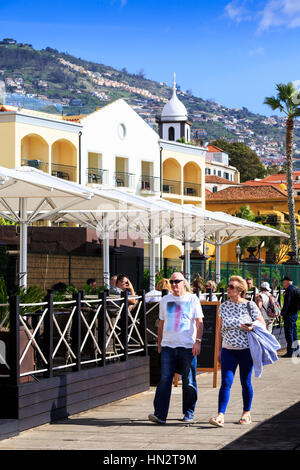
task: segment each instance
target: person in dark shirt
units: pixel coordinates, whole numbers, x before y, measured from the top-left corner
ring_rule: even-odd
[[[284,328],[285,336],[287,344],[287,350],[286,354],[280,357],[292,357],[293,353],[300,346],[295,346],[298,340],[297,333],[297,326],[296,326],[298,315],[298,303],[296,293],[296,289],[291,278],[287,276],[285,276],[282,281],[283,283],[283,287],[285,290],[283,307],[281,313],[283,318],[284,324]]]

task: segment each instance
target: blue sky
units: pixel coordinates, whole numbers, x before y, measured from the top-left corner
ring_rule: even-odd
[[[274,94],[276,83],[300,80],[300,0],[90,0],[53,0],[49,2],[18,0],[1,0],[0,5],[0,38],[11,37],[20,42],[29,42],[37,49],[49,46],[82,58],[112,66],[118,69],[126,67],[129,72],[135,73],[143,69],[147,78],[172,84],[173,71],[182,90],[191,89],[194,95],[207,99],[212,98],[230,108],[246,106],[251,111],[266,114],[272,114],[263,103],[265,97]]]

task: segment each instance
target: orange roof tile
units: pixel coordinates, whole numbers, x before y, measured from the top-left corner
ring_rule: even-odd
[[[87,115],[79,115],[69,116],[65,115],[67,116],[63,116],[63,120],[65,120],[75,122],[80,122],[82,118],[83,118]]]
[[[0,112],[8,112],[12,110],[2,105],[1,107],[0,105]]]
[[[274,175],[269,175],[266,177],[260,180],[256,181],[254,180],[250,180],[244,183],[244,184],[251,185],[275,184],[286,183],[286,174],[272,174]],[[293,171],[294,181],[297,176],[300,176],[300,171]]]
[[[259,191],[256,186],[244,186],[242,185],[240,186],[229,187],[211,194],[212,195],[207,195],[207,202],[221,201],[225,202],[240,201],[246,202],[250,200],[259,200],[282,199],[286,199],[288,194],[284,191],[276,187],[271,185],[267,186],[262,186]]]
[[[205,182],[208,183],[224,184],[233,185],[240,185],[240,183],[236,183],[232,181],[226,179],[216,175],[206,175],[205,178]]]
[[[211,144],[208,144],[207,146],[208,152],[224,152],[224,150],[223,150],[218,147]]]

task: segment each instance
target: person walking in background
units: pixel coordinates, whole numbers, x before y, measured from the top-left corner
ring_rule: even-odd
[[[285,337],[287,344],[287,353],[280,357],[292,357],[294,351],[300,348],[299,346],[295,347],[296,342],[298,341],[297,332],[297,324],[296,326],[298,315],[298,305],[297,290],[293,284],[292,280],[289,276],[285,276],[282,281],[283,283],[283,287],[285,290],[284,297],[284,301],[281,313],[284,323],[284,327]]]
[[[165,425],[168,413],[174,375],[177,371],[182,377],[182,405],[185,422],[193,423],[195,406],[197,399],[197,386],[196,377],[197,357],[200,353],[203,330],[203,315],[200,302],[196,295],[186,291],[187,282],[181,272],[176,272],[172,274],[170,281],[172,291],[173,292],[161,298],[160,307],[158,333],[158,353],[161,354],[161,378],[156,390],[154,401],[154,414],[149,414],[148,419],[153,422]]]
[[[210,424],[220,427],[224,427],[224,417],[230,397],[230,393],[237,367],[239,365],[240,379],[242,387],[243,409],[239,424],[251,424],[251,418],[250,412],[253,396],[253,390],[251,380],[253,368],[253,362],[249,347],[248,336],[248,332],[253,330],[252,324],[255,320],[259,320],[265,326],[264,320],[255,302],[246,300],[245,295],[247,291],[247,284],[245,280],[239,276],[232,276],[227,287],[228,300],[221,304],[219,309],[220,323],[220,327],[217,335],[218,355],[218,359],[221,364],[221,374],[222,380],[219,392],[218,407],[218,416],[210,418]]]
[[[275,318],[270,318],[267,314],[267,310],[271,293],[271,289],[269,283],[267,282],[262,282],[261,284],[259,293],[256,295],[256,299],[255,300],[258,307],[265,321],[266,327],[269,332],[272,333],[274,321],[275,321]]]
[[[246,278],[247,287],[248,291],[245,295],[245,298],[248,300],[253,300],[255,299],[255,295],[257,290],[255,286],[254,287],[253,279],[248,277],[249,278]]]

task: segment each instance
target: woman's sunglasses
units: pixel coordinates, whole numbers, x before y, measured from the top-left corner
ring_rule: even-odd
[[[170,280],[170,284],[172,285],[175,284],[176,285],[183,281],[183,279],[181,280]]]
[[[228,284],[227,287],[228,288],[232,290],[236,287],[235,286],[231,284]]]

